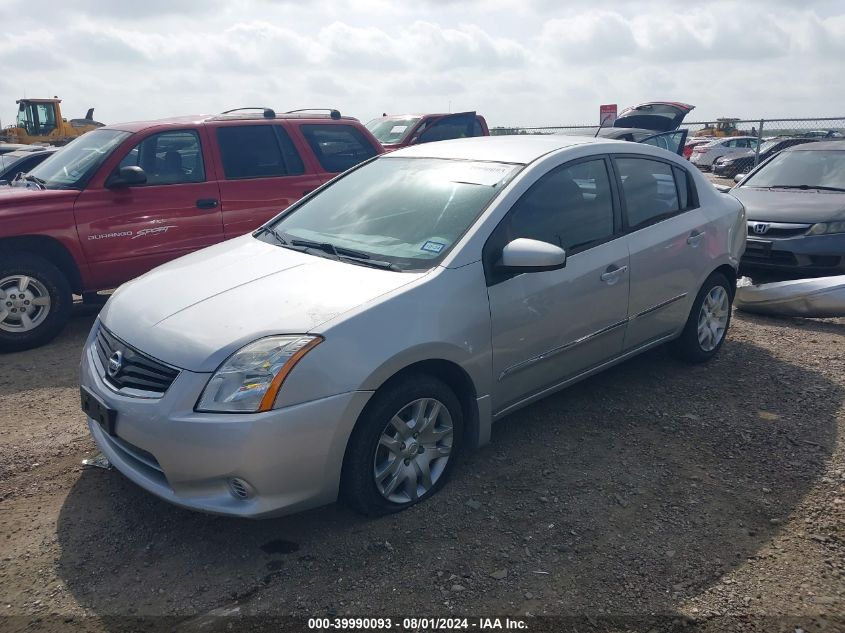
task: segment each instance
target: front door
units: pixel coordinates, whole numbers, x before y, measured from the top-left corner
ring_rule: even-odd
[[[646,137],[639,141],[641,143],[656,146],[678,155],[683,155],[683,150],[688,134],[688,130],[674,130],[676,131],[666,132]]]
[[[222,226],[217,183],[207,171],[199,135],[196,130],[174,130],[148,136],[123,155],[118,166],[113,169],[109,178],[116,176],[119,167],[136,166],[143,168],[147,178],[146,183],[140,185],[109,187],[109,179],[92,184],[79,195],[74,208],[80,239],[96,285],[102,288],[114,286],[181,255],[214,244],[222,239]]]
[[[630,318],[625,339],[626,350],[645,345],[677,332],[686,321],[702,270],[706,267],[708,245],[713,236],[707,236],[707,219],[697,202],[692,179],[685,170],[664,161],[639,157],[614,158],[623,194],[630,259]]]
[[[579,374],[621,353],[627,316],[629,284],[627,239],[619,235],[618,206],[609,176],[608,161],[599,157],[557,167],[540,178],[516,203],[488,240],[484,250],[492,328],[493,380],[493,407],[496,412]],[[513,275],[496,272],[495,264],[505,244],[520,237],[542,240],[561,247],[567,251],[566,267],[558,270]]]

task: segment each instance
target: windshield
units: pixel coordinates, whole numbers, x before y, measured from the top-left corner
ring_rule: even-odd
[[[521,167],[510,164],[425,158],[380,158],[348,173],[271,225],[272,229],[291,246],[295,240],[312,242],[361,253],[367,259],[389,263],[402,270],[428,269],[440,261]],[[261,238],[274,243],[271,237]]]
[[[389,118],[382,117],[372,120],[366,124],[367,128],[380,143],[385,144],[396,144],[402,142],[421,119],[421,117]]]
[[[742,186],[761,187],[804,187],[808,188],[821,187],[845,188],[845,151],[799,150],[780,153],[762,167],[745,182]]]
[[[128,132],[110,129],[97,129],[82,135],[54,154],[29,172],[29,175],[38,179],[42,185],[48,189],[82,189],[96,170],[119,144],[131,134]],[[20,183],[22,187],[27,183]]]

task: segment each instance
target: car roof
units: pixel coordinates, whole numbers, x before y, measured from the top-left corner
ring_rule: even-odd
[[[151,120],[133,121],[108,125],[97,129],[111,129],[130,132],[137,132],[154,127],[173,127],[196,126],[211,122],[242,121],[254,121],[259,122],[277,120],[294,120],[319,123],[359,122],[353,117],[342,116],[338,119],[326,114],[307,113],[303,112],[283,113],[275,113],[274,117],[266,117],[261,113],[231,112],[233,113],[188,115],[171,117]]]
[[[23,158],[45,152],[49,153],[57,151],[60,147],[53,147],[39,146],[38,149],[21,149],[6,153],[2,157],[16,158],[18,157]]]
[[[785,149],[784,151],[825,151],[834,150],[845,151],[845,139],[829,141],[801,143]]]
[[[389,157],[439,158],[487,161],[522,164],[527,164],[549,153],[566,148],[587,144],[604,145],[636,152],[637,145],[629,142],[590,137],[558,135],[520,135],[486,136],[449,140],[410,146],[390,153]]]

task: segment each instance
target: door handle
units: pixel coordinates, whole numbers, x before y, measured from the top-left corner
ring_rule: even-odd
[[[197,208],[204,209],[212,209],[217,207],[219,203],[218,199],[207,198],[205,199],[197,199],[196,204]]]
[[[615,284],[623,274],[627,271],[628,267],[627,265],[622,266],[610,265],[601,276],[601,280],[609,285]]]
[[[695,230],[695,231],[691,233],[688,237],[686,241],[689,245],[693,246],[697,246],[701,241],[704,236],[704,231]]]

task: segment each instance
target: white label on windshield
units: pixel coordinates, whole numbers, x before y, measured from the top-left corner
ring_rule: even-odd
[[[408,125],[396,125],[391,128],[390,133],[391,135],[404,133],[407,129]]]
[[[446,244],[430,240],[422,244],[421,250],[422,250],[434,253],[438,253],[442,251]]]
[[[456,163],[449,166],[447,173],[447,177],[451,182],[473,184],[487,186],[494,186],[509,174],[513,170],[513,166],[494,164],[480,164],[476,163],[464,164]]]

